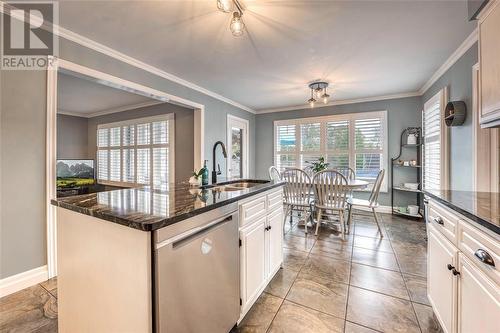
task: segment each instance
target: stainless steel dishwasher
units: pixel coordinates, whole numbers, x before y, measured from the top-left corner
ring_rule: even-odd
[[[155,249],[155,276],[154,280],[155,304],[155,323],[157,332],[166,333],[198,332],[209,333],[228,333],[237,322],[240,310],[239,277],[239,248],[237,203],[221,207],[156,231],[154,235]]]

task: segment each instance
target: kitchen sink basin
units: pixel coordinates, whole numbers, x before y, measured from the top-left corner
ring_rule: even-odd
[[[250,188],[265,183],[265,181],[250,181],[244,180],[246,181],[239,181],[227,183],[220,184],[218,185],[205,187],[205,188],[219,192],[223,192],[238,191],[248,188]]]

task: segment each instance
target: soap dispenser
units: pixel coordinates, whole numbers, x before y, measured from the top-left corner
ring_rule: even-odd
[[[206,160],[205,159],[203,168],[201,169],[202,179],[202,186],[208,185],[209,173],[209,171],[207,167],[208,160]]]

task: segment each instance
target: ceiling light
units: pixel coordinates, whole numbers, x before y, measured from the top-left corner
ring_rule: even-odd
[[[328,83],[323,81],[318,81],[316,82],[310,83],[308,86],[310,90],[311,94],[311,98],[308,101],[309,104],[311,108],[313,108],[315,104],[316,100],[313,96],[315,95],[317,99],[321,98],[324,104],[327,104],[329,100],[330,96],[327,92]]]
[[[233,35],[233,36],[238,37],[242,35],[243,35],[244,30],[245,26],[241,18],[241,14],[239,12],[235,11],[234,13],[233,11],[233,17],[230,24],[230,29]]]
[[[233,1],[231,0],[217,0],[217,8],[221,11],[227,13],[231,12],[233,8]]]

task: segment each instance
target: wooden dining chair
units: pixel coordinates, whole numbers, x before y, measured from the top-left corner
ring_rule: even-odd
[[[338,167],[333,169],[335,170],[342,174],[348,181],[350,180],[354,180],[356,177],[355,171],[352,168],[348,167]]]
[[[380,190],[384,177],[385,173],[385,169],[381,169],[378,174],[372,189],[372,191],[368,200],[362,199],[357,199],[352,197],[348,199],[348,204],[349,212],[347,224],[348,232],[349,232],[353,211],[353,209],[357,207],[366,208],[370,209],[372,212],[380,235],[383,239],[383,235],[380,227],[378,218],[376,210],[379,207],[378,198]]]
[[[277,167],[273,166],[271,166],[268,171],[269,173],[269,178],[274,181],[280,181],[281,179],[281,175]]]
[[[304,217],[305,223],[305,231],[307,234],[307,224],[308,220],[312,215],[312,208],[310,194],[311,181],[310,178],[303,170],[297,168],[285,169],[281,174],[281,180],[285,182],[283,190],[284,196],[284,205],[285,209],[284,220],[286,222],[287,217],[290,216],[290,224],[292,224],[292,215],[293,211],[297,211]]]
[[[312,185],[314,192],[314,204],[317,211],[317,218],[318,222],[316,226],[316,230],[315,235],[318,235],[319,228],[322,221],[323,216],[327,217],[338,214],[339,218],[342,239],[345,239],[345,233],[344,214],[347,207],[348,186],[346,177],[336,170],[326,170],[316,174],[312,181]],[[325,219],[324,222],[336,222],[335,220]]]

